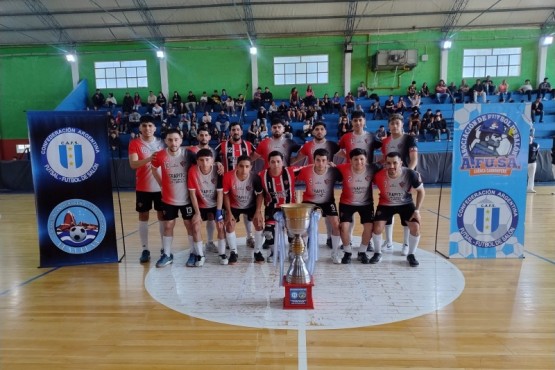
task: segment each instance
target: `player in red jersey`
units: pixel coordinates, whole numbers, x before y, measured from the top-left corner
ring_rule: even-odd
[[[259,174],[264,192],[265,214],[265,220],[266,244],[271,248],[271,252],[268,258],[268,262],[273,262],[273,243],[275,239],[275,223],[274,214],[279,211],[282,204],[295,203],[295,176],[294,172],[295,168],[291,167],[284,167],[284,155],[278,151],[272,151],[268,156],[269,168],[262,170]]]
[[[399,214],[400,218],[407,223],[410,231],[407,260],[411,267],[417,267],[419,263],[416,259],[414,253],[418,246],[420,238],[420,223],[421,219],[419,211],[425,195],[425,192],[420,175],[418,172],[402,166],[401,154],[397,152],[390,152],[386,157],[386,170],[379,172],[374,178],[374,183],[379,187],[379,201],[375,216],[374,225],[373,237],[376,250],[369,262],[373,264],[379,262],[381,258],[381,245],[382,239],[381,234],[387,221],[395,214]],[[414,202],[412,197],[411,190],[416,190],[416,201]]]
[[[162,204],[164,220],[163,252],[160,258],[156,263],[156,267],[165,267],[173,262],[173,255],[171,251],[176,220],[180,211],[182,216],[187,232],[195,238],[192,227],[191,220],[194,214],[194,210],[190,203],[189,195],[186,188],[188,163],[185,149],[181,147],[182,140],[181,131],[174,129],[168,129],[165,140],[167,148],[157,152],[153,155],[151,163],[153,174],[157,168],[161,168],[161,178],[160,183],[162,191]]]
[[[303,183],[307,186],[303,194],[303,203],[309,203],[314,204],[321,208],[323,215],[329,222],[331,226],[332,260],[335,263],[341,263],[341,257],[339,249],[341,242],[338,213],[334,196],[334,189],[335,183],[341,180],[341,174],[336,167],[330,167],[329,152],[323,148],[314,150],[313,159],[314,164],[301,168],[298,172],[296,179],[297,183]]]
[[[413,137],[403,132],[403,116],[400,114],[393,114],[389,116],[388,127],[391,135],[382,140],[382,157],[384,161],[388,153],[395,152],[400,153],[403,166],[415,170],[418,163],[418,149],[416,141]],[[393,218],[386,223],[385,230],[386,239],[383,246],[388,251],[393,251]],[[402,250],[402,254],[406,256],[408,252],[409,229],[405,222],[401,220],[403,226],[404,236],[404,240]]]
[[[354,131],[344,134],[339,141],[339,146],[344,152],[340,152],[340,156],[345,157],[349,163],[350,159],[349,153],[354,149],[357,148],[365,150],[367,154],[367,159],[368,163],[374,162],[374,150],[381,148],[381,142],[373,133],[365,131],[366,119],[365,121],[364,112],[358,111],[354,111],[351,119],[353,130]]]
[[[139,214],[139,235],[142,248],[142,253],[140,259],[141,264],[150,261],[150,253],[148,239],[148,230],[149,212],[153,206],[157,213],[159,224],[160,237],[162,238],[164,229],[160,186],[155,176],[160,177],[160,171],[152,172],[151,167],[152,154],[163,149],[163,143],[161,139],[154,136],[156,129],[153,116],[146,115],[141,117],[139,129],[140,135],[129,142],[129,159],[130,167],[136,171],[136,210]]]
[[[265,168],[269,168],[269,154],[275,151],[280,152],[283,157],[283,162],[284,166],[288,166],[293,152],[297,152],[300,146],[291,139],[284,137],[284,125],[280,119],[273,119],[271,127],[272,137],[268,137],[262,140],[251,157],[252,160],[254,161],[260,158],[264,160],[265,164]]]
[[[352,249],[351,244],[351,226],[354,221],[353,217],[354,213],[359,213],[363,229],[362,238],[357,257],[358,260],[365,264],[369,263],[369,259],[366,254],[367,246],[370,240],[372,232],[373,213],[372,179],[381,166],[375,163],[367,164],[367,154],[364,149],[356,148],[349,153],[350,163],[338,165],[337,168],[341,173],[343,180],[343,187],[340,199],[339,210],[339,217],[341,224],[341,238],[345,252],[340,263],[347,264],[351,262]]]
[[[237,165],[238,158],[244,155],[249,156],[254,152],[254,146],[249,142],[242,139],[243,131],[240,122],[232,122],[230,128],[230,136],[229,140],[223,142],[216,147],[216,151],[217,155],[216,160],[223,164],[223,168],[226,173],[235,169]],[[252,229],[254,224],[246,217],[243,219],[247,233],[247,246],[254,248],[254,241]]]
[[[200,149],[197,154],[197,164],[190,167],[188,173],[187,186],[195,213],[192,220],[193,228],[193,233],[195,240],[195,247],[197,254],[197,262],[195,266],[203,266],[205,261],[202,244],[201,227],[202,221],[216,221],[218,242],[217,247],[221,265],[228,265],[228,259],[226,254],[225,235],[223,225],[223,215],[222,211],[223,203],[223,193],[222,178],[217,172],[212,151],[208,149]]]
[[[241,155],[236,162],[236,170],[224,173],[223,183],[226,237],[231,250],[229,260],[229,264],[233,264],[237,262],[237,245],[235,229],[235,225],[239,220],[240,215],[243,214],[243,218],[254,224],[255,231],[254,240],[254,258],[255,262],[260,263],[265,262],[261,252],[263,240],[263,233],[264,221],[262,213],[263,195],[262,185],[259,176],[251,171],[252,165],[250,158],[246,155]]]

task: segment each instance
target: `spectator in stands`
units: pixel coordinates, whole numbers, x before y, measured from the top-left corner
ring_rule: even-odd
[[[380,125],[378,129],[375,133],[376,138],[380,140],[381,140],[387,137],[387,133],[384,125]]]
[[[258,110],[259,108],[262,104],[262,91],[261,87],[257,87],[256,91],[254,92],[253,97],[251,104],[251,109],[254,110]]]
[[[496,90],[496,86],[495,85],[491,79],[492,78],[488,75],[482,82],[484,86],[486,94],[489,95],[494,95]]]
[[[126,92],[124,95],[122,103],[122,108],[123,112],[130,114],[132,112],[134,103],[133,100],[133,98],[131,97],[129,92]]]
[[[298,122],[302,122],[305,120],[307,112],[307,108],[303,100],[300,105],[296,111],[296,119]]]
[[[270,105],[267,110],[268,110],[268,116],[270,120],[271,120],[276,117],[278,117],[278,106],[277,106],[275,101],[272,101]]]
[[[375,97],[373,102],[369,109],[369,112],[373,114],[372,118],[373,120],[382,119],[384,118],[382,107],[381,108],[379,97]]]
[[[197,124],[196,122],[191,122],[191,125],[189,131],[189,136],[188,134],[189,140],[191,145],[196,145],[197,141],[197,137],[198,133]]]
[[[412,81],[411,83],[412,84],[407,87],[407,97],[410,99],[415,96],[418,95],[416,83],[416,81]]]
[[[357,89],[357,98],[360,98],[367,97],[368,93],[367,88],[364,82],[365,81],[361,81],[358,88]]]
[[[164,117],[164,112],[161,106],[156,102],[155,102],[151,112],[153,117],[154,117],[155,121],[159,122],[163,121]]]
[[[265,126],[267,125],[268,113],[264,107],[265,106],[261,105],[258,110],[257,113],[257,119],[259,126]]]
[[[536,101],[532,103],[531,108],[531,118],[533,125],[535,122],[536,116],[539,116],[539,122],[541,123],[543,122],[544,110],[543,104],[541,100],[542,99],[540,95],[536,96]]]
[[[339,110],[339,120],[341,120],[341,118],[346,116],[347,118],[349,115],[349,111],[348,113],[347,107],[348,106],[344,105],[341,108],[340,112]]]
[[[405,101],[403,97],[401,96],[399,96],[398,101],[396,105],[396,113],[403,115],[406,110],[407,110],[407,106]]]
[[[105,104],[108,108],[112,109],[113,108],[117,105],[117,101],[112,92],[107,95],[109,95],[107,99],[105,100]]]
[[[299,96],[298,91],[296,87],[293,87],[290,92],[289,101],[289,106],[291,107],[295,107],[299,106]]]
[[[412,108],[416,107],[416,108],[420,107],[421,102],[421,98],[419,93],[415,93],[414,95],[410,96],[408,96],[408,99],[410,103],[410,107]]]
[[[473,94],[473,103],[478,103],[478,96],[482,96],[483,103],[487,103],[487,96],[484,85],[482,83],[480,79],[477,79],[475,84],[474,84],[472,88]]]
[[[111,132],[109,138],[109,144],[111,152],[112,157],[116,156],[121,159],[121,141],[118,135],[117,136],[115,132]]]
[[[195,95],[194,95],[192,91],[189,91],[188,93],[187,100],[185,104],[186,108],[187,108],[188,112],[193,113],[191,112],[196,112],[197,104],[197,99]]]
[[[316,100],[316,98],[313,89],[311,85],[307,85],[306,91],[305,93],[305,97],[303,100],[306,106],[309,107],[315,104]]]
[[[141,115],[137,110],[133,109],[131,113],[128,118],[130,126],[130,129],[136,129],[139,127],[140,123]]]
[[[458,92],[458,90],[454,82],[451,82],[449,86],[447,87],[447,91],[451,99],[451,103],[453,103],[453,104],[457,102]]]
[[[176,114],[179,114],[185,111],[185,109],[184,104],[180,95],[178,92],[179,91],[174,91],[172,99],[172,103],[174,108],[176,112]]]
[[[427,109],[427,111],[422,115],[421,122],[421,128],[420,132],[423,134],[428,131],[428,127],[430,127],[434,118],[434,114],[432,110],[433,109]]]
[[[333,107],[332,102],[328,94],[326,92],[323,97],[320,101],[320,106],[322,109],[322,113],[325,114],[332,114],[333,112]]]
[[[235,116],[236,116],[235,104],[234,100],[230,97],[228,96],[225,102],[225,108],[227,112],[227,114],[234,117]]]
[[[208,102],[208,97],[206,91],[203,91],[203,92],[199,100],[199,103],[200,111],[204,113],[205,112],[209,109]]]
[[[274,101],[273,99],[273,95],[270,91],[268,87],[265,87],[265,89],[263,93],[262,94],[262,104],[267,111]]]
[[[347,107],[348,112],[350,113],[354,110],[355,104],[355,99],[351,92],[349,91],[345,97],[344,102],[344,103]]]
[[[385,113],[386,118],[390,116],[388,115],[394,114],[396,111],[396,104],[395,104],[393,95],[390,95],[389,97],[384,104],[384,108],[383,110]]]
[[[365,116],[364,110],[361,104],[358,104],[353,111],[354,112],[360,112]]]
[[[225,105],[226,102],[229,97],[230,99],[230,97],[227,93],[226,89],[222,89],[221,92],[220,96],[221,104]]]
[[[156,95],[154,95],[153,91],[150,91],[148,97],[147,96],[148,112],[152,114],[152,110],[157,102],[157,98]]]
[[[322,120],[324,119],[323,110],[323,106],[319,98],[318,99],[317,97],[316,102],[312,107],[314,109],[316,120]]]
[[[247,140],[253,144],[257,144],[260,140],[260,127],[257,121],[258,120],[253,120],[250,126],[249,127],[247,135]]]
[[[115,133],[117,135],[119,135],[119,129],[114,116],[113,116],[111,111],[107,111],[107,118],[108,134],[109,136],[112,132]]]
[[[141,98],[138,92],[135,92],[133,99],[133,109],[138,111],[142,106],[142,103]]]
[[[498,89],[497,91],[499,95],[499,101],[502,102],[508,101],[509,102],[514,102],[511,98],[512,95],[509,89],[509,85],[504,78],[501,83],[502,84],[499,84],[497,88]]]
[[[528,172],[527,193],[536,193],[534,186],[535,175],[537,166],[537,158],[539,151],[539,144],[534,141],[534,136],[530,134],[529,141],[528,164]]]
[[[333,97],[332,100],[332,105],[334,110],[338,113],[340,112],[342,106],[341,103],[341,99],[338,92],[335,92]]]
[[[284,124],[284,131],[283,135],[285,138],[292,139],[293,137],[293,129],[289,121],[285,121]]]
[[[533,88],[529,79],[526,79],[524,83],[518,90],[519,93],[524,95],[525,94],[527,95],[529,103],[532,99],[531,98],[533,90]],[[523,102],[523,101],[524,100],[520,101]]]
[[[553,99],[554,95],[550,84],[547,77],[545,77],[542,83],[539,84],[538,89],[538,95],[536,95],[544,100],[547,100],[547,93],[551,93]]]
[[[426,133],[430,136],[431,136],[432,140],[439,141],[439,135],[437,131],[438,131],[435,123],[435,116],[432,116],[430,120],[431,121],[427,121],[425,128]]]
[[[168,126],[172,127],[172,122],[177,118],[177,114],[175,110],[175,108],[172,103],[168,103],[167,109],[166,112],[166,119],[168,123]]]
[[[420,92],[421,97],[429,97],[430,95],[429,87],[428,86],[426,82],[425,81],[422,85]]]
[[[447,125],[447,123],[442,114],[440,110],[436,110],[436,112],[434,118],[434,126],[436,130],[436,140],[434,141],[441,141],[441,134],[445,133],[447,137],[447,141],[451,141],[451,132]]]
[[[218,90],[214,90],[212,94],[208,100],[208,103],[210,112],[219,111],[222,109],[221,104],[221,98],[218,92]]]
[[[458,94],[459,102],[462,103],[466,103],[466,97],[469,97],[470,100],[470,87],[467,83],[465,79],[462,79],[460,86],[459,84]]]
[[[105,103],[105,98],[100,89],[96,89],[95,93],[92,97],[92,102],[94,111],[95,110],[97,110],[102,107]]]
[[[245,100],[243,94],[239,94],[237,98],[236,100],[235,98],[235,103],[236,113],[238,110],[239,114],[244,114],[246,117],[245,106]]]
[[[219,132],[227,132],[228,129],[230,124],[230,119],[223,109],[222,109],[216,118],[216,120],[215,124]]]
[[[118,130],[119,134],[123,134],[127,132],[128,130],[127,124],[128,122],[128,117],[124,117],[121,111],[118,111],[114,119],[118,128]]]
[[[339,139],[345,134],[351,131],[352,129],[348,116],[342,116],[340,119],[338,126],[338,139]]]
[[[200,117],[198,117],[196,112],[194,111],[190,113],[190,119],[191,123],[196,123],[198,128],[199,118]]]
[[[210,127],[212,122],[212,117],[208,111],[205,111],[203,116],[202,117],[201,122],[207,126],[208,127]]]
[[[183,132],[184,130],[187,132],[189,132],[191,127],[191,121],[189,113],[185,112],[181,113],[179,118],[178,129]],[[185,134],[184,137],[187,137]]]
[[[289,113],[290,109],[287,106],[285,102],[286,101],[281,101],[281,102],[277,109],[277,114],[276,118],[278,118],[282,121],[289,119]]]
[[[408,133],[409,135],[414,137],[417,142],[420,136],[424,136],[424,130],[420,117],[420,113],[418,109],[413,109],[411,114],[409,117],[409,122],[408,127],[409,131]]]
[[[167,99],[162,91],[160,91],[157,97],[157,101],[158,105],[164,110],[162,111],[166,111],[167,107]]]
[[[440,79],[438,83],[435,87],[435,94],[437,102],[440,104],[446,103],[449,96],[447,87],[443,79]]]

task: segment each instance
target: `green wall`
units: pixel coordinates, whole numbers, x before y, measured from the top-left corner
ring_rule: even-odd
[[[0,139],[26,139],[27,133],[25,110],[51,110],[72,90],[71,69],[62,52],[51,47],[0,47]],[[443,35],[436,31],[419,31],[410,33],[357,35],[352,38],[353,50],[352,56],[351,91],[355,91],[361,80],[378,95],[403,94],[412,79],[420,85],[426,81],[432,88],[440,77],[440,55],[439,42]],[[166,47],[170,96],[177,89],[184,98],[190,89],[198,96],[204,91],[227,89],[231,96],[246,92],[245,85],[251,83],[251,67],[248,40],[216,40],[212,41],[188,41],[167,43]],[[273,81],[273,58],[277,56],[323,54],[329,54],[329,83],[313,86],[317,96],[321,96],[325,93],[343,92],[344,46],[344,36],[331,36],[292,38],[270,38],[257,40],[259,87],[268,86],[277,99],[288,98],[291,86],[274,86]],[[453,47],[449,52],[448,82],[460,83],[461,78],[462,50],[468,48],[520,46],[523,52],[521,77],[507,79],[512,88],[517,88],[526,77],[536,81],[539,30],[532,29],[493,30],[458,32],[453,39]],[[146,43],[97,43],[77,47],[80,79],[89,79],[90,94],[94,93],[94,61],[100,61],[145,59],[148,63],[149,89],[129,89],[132,95],[137,90],[145,100],[149,90],[157,92],[161,89],[159,62],[155,55],[153,45]],[[379,50],[418,49],[418,64],[413,70],[373,72],[369,67],[369,58]],[[548,48],[548,58],[546,74],[555,83],[555,45]],[[114,89],[103,93],[113,92],[120,103],[127,89]],[[297,86],[302,95],[307,86]],[[422,54],[428,55],[428,61],[421,61]],[[250,98],[250,88],[246,94]]]

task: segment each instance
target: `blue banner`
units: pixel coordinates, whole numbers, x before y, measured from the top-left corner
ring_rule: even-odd
[[[110,162],[106,118],[103,112],[48,112],[27,112],[29,130],[31,162],[36,202],[41,267],[113,262],[118,261],[110,170]]]
[[[530,123],[525,114],[526,104],[467,104],[456,106],[454,118],[454,144],[451,204],[451,217],[449,257],[454,258],[522,258],[524,247],[524,227],[526,207],[527,166]]]

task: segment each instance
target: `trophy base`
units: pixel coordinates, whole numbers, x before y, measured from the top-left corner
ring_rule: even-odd
[[[283,280],[285,291],[285,295],[283,303],[283,309],[314,309],[314,306],[312,296],[312,288],[314,285],[314,280],[311,276],[310,283],[304,284],[300,284],[288,283],[284,275]]]

